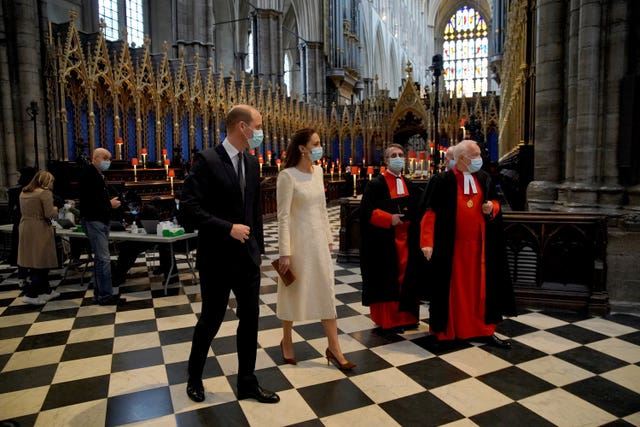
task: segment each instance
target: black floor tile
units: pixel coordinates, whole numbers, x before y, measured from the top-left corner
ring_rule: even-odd
[[[515,365],[536,359],[547,356],[547,354],[517,341],[512,340],[512,349],[506,349],[498,348],[491,346],[485,345],[480,348]]]
[[[640,329],[640,316],[631,314],[627,314],[617,313],[618,314],[613,314],[606,317],[607,320],[613,321],[636,329]]]
[[[109,375],[104,375],[95,377],[67,382],[54,384],[51,385],[42,407],[42,411],[99,399],[103,399],[107,397],[110,377]]]
[[[161,318],[181,315],[188,314],[193,314],[193,310],[190,304],[181,304],[183,305],[178,305],[161,307],[155,308],[156,318]]]
[[[278,319],[276,315],[269,315],[271,316],[266,316],[260,317],[258,327],[259,325],[259,330],[265,330],[281,328],[282,326],[282,320]]]
[[[480,426],[494,427],[511,427],[515,425],[543,427],[555,425],[516,402],[510,404],[470,417],[473,422]]]
[[[640,410],[640,395],[639,395],[624,387],[618,385],[601,377],[597,376],[564,386],[564,389],[577,396],[618,417],[623,418]]]
[[[117,310],[120,312],[123,312],[136,310],[154,308],[152,299],[144,300],[137,300],[127,299],[125,294],[122,297],[127,300],[125,304],[118,306]]]
[[[417,383],[428,389],[431,389],[469,378],[468,374],[439,358],[432,358],[422,361],[416,362],[398,367],[398,369],[408,376]]]
[[[587,319],[591,317],[584,313],[575,311],[565,310],[545,309],[539,312],[541,314],[561,320],[567,322],[571,323]]]
[[[453,422],[464,418],[461,414],[433,395],[428,392],[424,392],[380,404],[380,407],[401,425],[409,427],[413,426],[420,427],[437,426]]]
[[[61,361],[66,361],[92,357],[110,354],[112,353],[114,338],[107,338],[109,339],[104,339],[84,342],[67,344],[62,355]]]
[[[362,301],[362,293],[360,292],[350,292],[348,293],[344,293],[338,294],[336,295],[336,299],[342,303],[345,304],[357,303]]]
[[[347,360],[357,365],[353,370],[347,371],[343,371],[346,375],[351,376],[364,374],[368,372],[378,371],[392,367],[393,365],[383,359],[370,350],[366,349],[344,354]]]
[[[348,379],[343,379],[297,389],[307,403],[320,418],[342,412],[364,407],[373,403],[363,392]]]
[[[160,347],[156,348],[153,348],[126,352],[113,354],[112,359],[112,372],[118,372],[142,368],[164,364],[162,349]]]
[[[51,364],[42,366],[11,371],[3,372],[0,373],[0,393],[4,393],[31,388],[49,385],[52,381],[58,366],[57,364]]]
[[[355,316],[359,315],[360,313],[347,305],[339,305],[336,307],[337,313],[337,318],[340,319],[344,319],[348,317]]]
[[[525,324],[518,322],[517,317],[514,319],[506,319],[502,322],[498,324],[496,328],[496,332],[511,338],[530,333],[535,332],[537,329]]]
[[[441,355],[461,350],[466,348],[470,348],[471,344],[464,340],[438,341],[434,335],[427,335],[411,340],[414,343],[435,355]]]
[[[497,390],[508,397],[514,400],[520,400],[533,395],[555,388],[555,386],[545,381],[540,378],[514,366],[493,372],[477,377],[478,380]]]
[[[234,401],[218,405],[207,407],[193,411],[181,413],[175,416],[178,427],[209,426],[245,427],[250,425],[237,401]]]
[[[30,324],[24,324],[26,325],[21,325],[5,327],[0,327],[0,340],[11,339],[13,338],[24,337],[32,325]],[[4,315],[0,317],[0,323],[1,323]]]
[[[181,343],[187,342],[191,342],[193,337],[193,333],[194,327],[190,327],[186,328],[181,328],[162,331],[159,332],[161,345],[163,346]]]
[[[617,338],[628,342],[638,346],[640,346],[640,331],[635,331],[637,332],[630,333],[625,335],[619,336]]]
[[[317,322],[301,325],[297,325],[294,323],[293,329],[303,338],[306,340],[309,340],[326,337],[324,330],[320,321]]]
[[[22,351],[31,350],[48,347],[58,346],[66,344],[70,333],[70,331],[61,331],[59,332],[53,332],[44,334],[24,336],[24,337],[15,351]]]
[[[361,330],[363,331],[358,331],[348,334],[352,337],[368,348],[371,348],[388,344],[401,341],[405,339],[396,334],[381,334],[379,330]]]
[[[74,308],[56,310],[52,310],[42,311],[36,320],[36,322],[41,322],[55,320],[74,318],[78,311],[78,307]],[[51,301],[56,301],[55,299]]]
[[[556,357],[578,366],[591,372],[599,374],[622,367],[627,365],[628,363],[595,350],[588,347],[578,347],[554,355]]]
[[[292,384],[287,379],[278,368],[274,367],[256,370],[255,372],[259,385],[265,389],[276,392],[279,392],[293,388]],[[235,393],[237,390],[237,375],[229,375],[227,378]]]
[[[320,354],[317,350],[305,341],[295,342],[293,344],[296,359],[300,362],[301,361],[316,359],[319,357],[324,356],[324,354]],[[279,345],[275,347],[266,348],[265,350],[270,357],[278,364],[284,364],[283,360],[280,346]]]
[[[74,322],[73,329],[78,329],[92,327],[108,325],[113,325],[115,322],[115,313],[110,313],[106,314],[96,315],[93,316],[77,317]]]
[[[219,356],[224,354],[237,353],[236,336],[226,336],[228,337],[214,338],[211,345],[211,347],[215,355]]]
[[[322,427],[325,425],[318,419],[315,419],[311,420],[299,423],[289,425],[289,426],[286,427]]]
[[[107,409],[106,426],[116,426],[145,420],[162,416],[173,413],[173,407],[169,387],[165,386],[159,388],[133,393],[108,398]]]
[[[609,337],[599,333],[571,324],[546,330],[549,332],[575,342],[585,345],[594,342],[609,338]]]
[[[147,320],[143,320],[116,324],[114,333],[116,337],[126,336],[130,335],[139,334],[157,331],[157,323],[155,319],[149,319]]]

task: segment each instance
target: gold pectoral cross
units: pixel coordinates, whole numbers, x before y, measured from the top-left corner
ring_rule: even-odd
[[[467,202],[467,206],[468,208],[472,208],[473,206],[473,202],[472,200],[468,200]]]

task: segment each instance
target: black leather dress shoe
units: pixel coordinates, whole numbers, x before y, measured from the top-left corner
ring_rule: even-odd
[[[238,400],[249,399],[255,399],[259,402],[264,403],[278,403],[280,400],[279,396],[275,393],[271,391],[263,389],[258,385],[257,385],[244,389],[238,389]]]
[[[511,349],[512,345],[510,341],[503,340],[499,338],[495,335],[493,335],[486,338],[486,343],[494,347],[506,349]]]
[[[202,384],[198,385],[189,385],[188,383],[186,390],[188,396],[192,401],[196,402],[200,402],[204,401],[205,398],[204,393],[204,388]]]

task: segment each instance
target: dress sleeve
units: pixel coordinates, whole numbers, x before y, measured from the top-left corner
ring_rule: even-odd
[[[277,190],[277,210],[279,245],[279,256],[291,256],[290,231],[290,214],[293,196],[294,186],[293,179],[289,173],[285,171],[278,174],[276,192]]]
[[[391,220],[392,218],[392,214],[383,210],[379,209],[374,209],[371,216],[370,221],[369,221],[371,225],[382,228],[386,228],[386,229],[390,228],[392,224]]]

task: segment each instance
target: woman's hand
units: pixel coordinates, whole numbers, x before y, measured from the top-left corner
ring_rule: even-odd
[[[289,270],[290,266],[290,256],[283,256],[279,258],[279,264],[278,262],[280,273],[282,274],[286,273]]]
[[[329,243],[328,248],[329,246],[329,251],[332,255],[333,251],[333,243]]]

